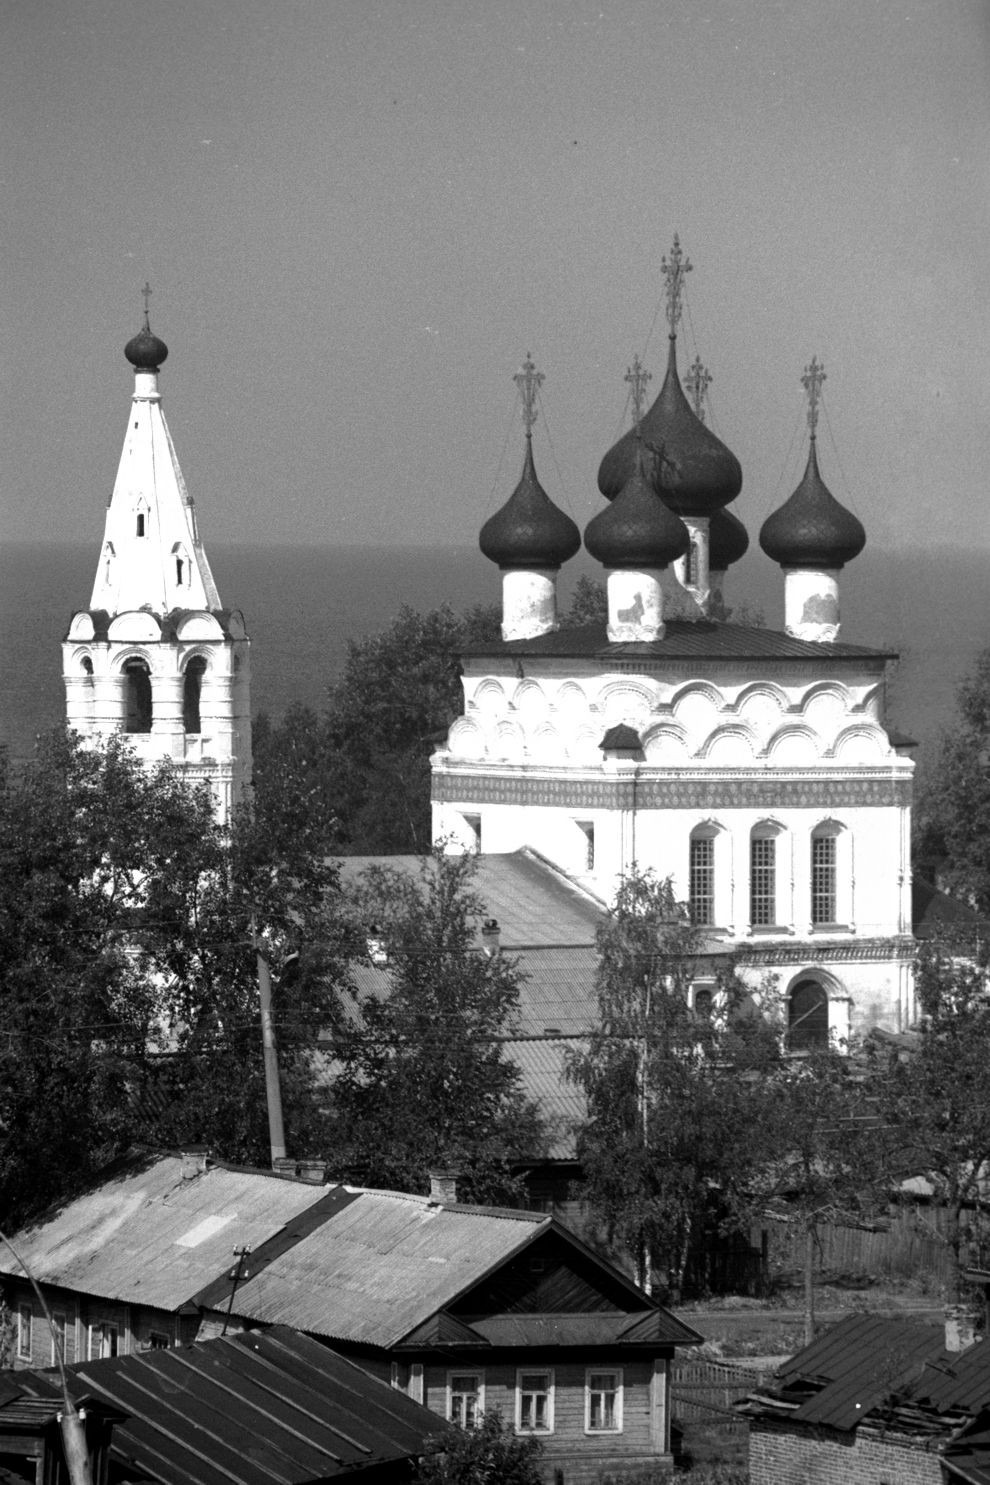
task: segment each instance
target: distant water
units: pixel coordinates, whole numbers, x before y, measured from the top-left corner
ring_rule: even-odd
[[[500,600],[500,575],[474,548],[210,546],[211,562],[223,602],[243,610],[252,640],[253,707],[279,716],[293,701],[320,708],[329,682],[340,672],[348,640],[382,630],[405,603],[423,610],[447,601],[456,609]],[[923,743],[927,755],[952,716],[955,687],[990,638],[990,557],[958,550],[886,554],[868,550],[841,575],[844,640],[901,650],[902,660],[892,687],[892,720]],[[96,545],[8,545],[0,549],[0,738],[17,757],[30,752],[35,735],[65,717],[60,645],[72,611],[87,605],[95,572]],[[738,577],[730,572],[726,600],[760,606],[773,627],[782,624],[782,578],[767,562],[749,557]],[[601,570],[579,561],[565,569],[561,593],[565,603],[578,572]]]

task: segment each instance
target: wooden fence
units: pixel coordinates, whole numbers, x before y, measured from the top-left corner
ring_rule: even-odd
[[[748,1461],[748,1422],[734,1411],[733,1402],[743,1398],[768,1377],[758,1369],[730,1362],[680,1360],[673,1362],[671,1380],[671,1407],[673,1428],[679,1452],[696,1462],[720,1459],[731,1463],[738,1468],[745,1468]]]

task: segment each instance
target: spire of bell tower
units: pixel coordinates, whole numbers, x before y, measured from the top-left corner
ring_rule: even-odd
[[[94,742],[116,731],[129,733],[137,756],[150,765],[167,758],[192,781],[208,780],[213,788],[219,818],[224,822],[250,783],[251,769],[249,642],[240,612],[223,608],[198,532],[195,512],[162,410],[158,379],[169,348],[150,328],[150,284],[145,283],[143,324],[123,352],[134,370],[134,388],[117,476],[107,507],[104,532],[89,608],[74,614],[62,649],[68,725],[84,739]]]

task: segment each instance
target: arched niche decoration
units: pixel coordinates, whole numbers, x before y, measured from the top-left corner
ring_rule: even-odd
[[[155,615],[146,610],[130,610],[116,616],[111,622],[108,628],[108,640],[116,642],[156,642],[161,640],[161,626]]]
[[[887,760],[893,751],[887,736],[877,724],[861,723],[846,727],[838,736],[828,755],[839,761],[854,764],[874,764]]]
[[[808,725],[826,740],[835,736],[849,715],[852,703],[851,695],[845,686],[835,681],[823,681],[814,684],[805,690],[801,697],[798,709]]]
[[[502,715],[508,708],[508,702],[503,686],[495,679],[485,679],[478,684],[471,697],[471,704],[473,708],[489,716]]]
[[[533,679],[527,678],[519,682],[514,691],[511,700],[512,709],[525,719],[526,723],[530,725],[546,716],[549,712],[549,701],[540,683]]]
[[[709,682],[693,680],[681,687],[670,697],[669,705],[674,718],[692,734],[697,737],[710,732],[717,724],[718,719],[725,711],[725,698],[719,690]]]
[[[649,729],[643,736],[643,749],[646,760],[667,763],[686,762],[691,756],[691,744],[685,729],[674,722],[665,722]]]
[[[787,724],[778,729],[769,740],[765,749],[766,757],[778,766],[808,766],[819,762],[826,752],[823,741],[811,727],[799,724]]]
[[[708,762],[730,767],[749,765],[760,752],[759,740],[748,727],[738,722],[717,727],[698,749],[698,756]]]
[[[503,719],[495,726],[489,751],[492,757],[506,762],[521,762],[525,752],[525,741],[523,732],[518,723],[508,719]]]
[[[607,726],[625,723],[640,732],[654,709],[656,698],[656,689],[645,683],[624,679],[605,682],[599,693],[598,706]]]
[[[471,719],[459,718],[452,724],[448,736],[448,749],[452,757],[467,759],[482,759],[486,750],[484,732]]]
[[[72,618],[67,636],[67,641],[92,641],[95,637],[95,628],[92,617],[88,611],[82,611],[75,614]]]
[[[564,747],[558,731],[552,724],[544,723],[528,738],[527,755],[530,761],[543,764],[553,764],[561,762],[565,753]]]
[[[179,621],[176,628],[176,636],[179,641],[186,643],[191,642],[222,641],[224,637],[223,631],[217,619],[207,611],[194,611],[183,616]]]
[[[772,732],[779,724],[781,715],[789,708],[787,694],[780,688],[766,682],[755,682],[743,688],[732,705],[731,710],[739,719],[764,736]]]
[[[554,704],[554,709],[572,720],[589,714],[590,705],[588,697],[581,686],[573,681],[565,681],[560,687],[557,693]]]

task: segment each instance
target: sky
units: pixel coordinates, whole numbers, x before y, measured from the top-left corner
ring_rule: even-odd
[[[990,461],[990,6],[983,0],[711,0],[167,0],[0,0],[0,542],[100,540],[134,385],[121,348],[141,324],[144,281],[151,282],[151,326],[171,348],[161,379],[165,409],[206,542],[466,545],[512,490],[522,464],[523,430],[512,377],[528,351],[546,376],[533,450],[543,486],[582,526],[598,511],[597,463],[627,422],[625,370],[640,353],[659,387],[666,353],[660,265],[676,231],[692,264],[679,350],[682,370],[697,352],[712,373],[712,424],[743,464],[744,488],[733,508],[752,532],[798,483],[807,447],[800,373],[815,354],[828,372],[819,442],[823,477],[880,548],[990,544],[985,492]]]

